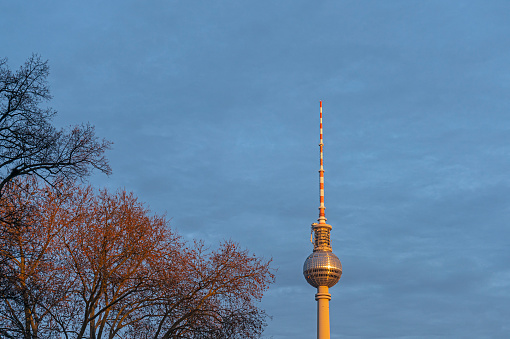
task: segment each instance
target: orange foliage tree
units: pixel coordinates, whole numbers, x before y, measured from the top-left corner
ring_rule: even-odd
[[[200,240],[189,246],[171,231],[165,218],[153,214],[131,194],[123,191],[111,193],[105,190],[95,194],[90,187],[83,188],[68,182],[56,188],[40,185],[33,179],[17,180],[9,188],[11,193],[4,197],[1,206],[4,217],[0,239],[0,337],[33,339],[54,337],[99,339],[106,338],[259,338],[265,325],[266,314],[256,304],[274,278],[270,262],[254,256],[231,241],[222,242],[217,250],[208,250]]]

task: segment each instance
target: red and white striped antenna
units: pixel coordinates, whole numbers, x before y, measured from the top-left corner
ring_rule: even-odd
[[[322,114],[322,101],[320,101],[320,141],[319,145],[320,149],[320,168],[319,172],[320,186],[320,204],[319,211],[320,211],[318,220],[320,225],[321,224],[325,224],[326,222],[324,200],[324,179],[323,156],[323,137]]]

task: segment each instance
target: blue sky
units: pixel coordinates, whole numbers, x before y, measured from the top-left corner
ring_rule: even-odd
[[[510,3],[506,1],[143,1],[0,1],[0,56],[8,57],[11,68],[16,68],[34,52],[50,61],[51,106],[60,112],[54,122],[60,127],[87,122],[96,126],[97,134],[115,143],[108,155],[114,174],[110,177],[95,175],[89,179],[95,185],[132,190],[157,213],[167,213],[173,227],[187,239],[200,238],[213,246],[223,239],[233,239],[260,256],[273,259],[278,278],[265,297],[262,305],[272,317],[264,337],[301,339],[315,337],[315,290],[302,278],[302,264],[312,249],[309,239],[310,224],[318,218],[318,122],[319,100],[323,100],[326,215],[333,228],[331,245],[343,264],[343,277],[331,291],[331,338],[507,338],[510,331],[510,202],[510,97]]]

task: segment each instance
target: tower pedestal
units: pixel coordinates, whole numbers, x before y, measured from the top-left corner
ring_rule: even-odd
[[[329,302],[331,299],[331,295],[328,290],[328,286],[319,286],[317,289],[317,294],[315,295],[315,299],[317,302],[317,339],[330,339],[330,330],[329,307]]]

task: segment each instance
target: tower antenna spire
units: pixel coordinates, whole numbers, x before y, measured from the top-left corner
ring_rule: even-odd
[[[319,145],[320,149],[320,168],[319,172],[320,186],[320,201],[319,214],[319,218],[318,220],[320,224],[325,224],[326,222],[324,200],[324,179],[323,156],[323,137],[322,114],[322,101],[320,101],[320,141]]]

